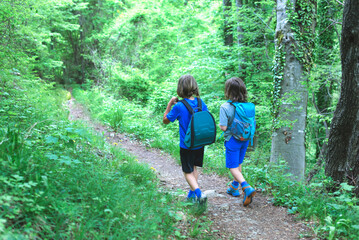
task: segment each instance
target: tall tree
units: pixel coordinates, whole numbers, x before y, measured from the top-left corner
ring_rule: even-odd
[[[243,30],[240,24],[240,22],[237,23],[237,43],[239,50],[243,42]],[[239,21],[239,11],[242,7],[243,5],[242,0],[236,0],[237,17],[238,22]],[[238,51],[238,58],[239,62],[238,67],[238,71],[239,73],[242,69],[241,63],[244,62],[244,58],[241,55],[240,51]]]
[[[226,59],[230,59],[232,54],[233,40],[234,42],[233,33],[233,29],[232,12],[232,4],[231,0],[223,0],[223,30],[224,44],[226,48],[224,52],[224,58]],[[224,66],[225,70],[225,75],[229,74],[234,71],[234,66],[232,62],[230,61],[226,61],[226,65]]]
[[[294,179],[300,180],[304,178],[305,164],[305,132],[307,112],[307,100],[308,96],[306,84],[307,84],[307,77],[311,64],[311,52],[314,29],[314,15],[315,7],[310,1],[298,0],[277,0],[276,52],[274,74],[273,108],[274,118],[274,130],[272,138],[271,162],[276,162],[280,159],[284,159],[288,164],[289,170],[292,174]]]
[[[346,0],[343,13],[343,24],[341,42],[342,81],[341,86],[341,93],[331,125],[328,146],[328,155],[325,172],[336,181],[342,182],[347,180],[352,184],[356,186],[356,192],[359,193],[358,180],[359,182],[359,20],[358,16],[359,10],[359,1],[355,0]]]
[[[233,34],[232,25],[230,20],[231,16],[231,10],[232,4],[231,0],[223,0],[223,4],[224,22],[224,40],[225,46],[232,46],[233,44]]]

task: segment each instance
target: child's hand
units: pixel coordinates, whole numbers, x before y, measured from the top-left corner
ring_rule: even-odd
[[[170,111],[173,105],[174,105],[178,102],[178,98],[176,97],[172,97],[168,103],[166,110],[164,114],[163,121],[164,124],[166,124],[170,123],[170,120],[167,119],[167,115]]]
[[[169,103],[171,104],[171,106],[176,104],[178,101],[178,97],[172,97]]]

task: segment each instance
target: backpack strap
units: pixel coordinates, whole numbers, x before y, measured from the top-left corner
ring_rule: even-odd
[[[194,112],[194,111],[187,101],[184,99],[179,101],[182,102],[187,109],[190,113],[191,114],[195,113]]]
[[[197,102],[198,106],[197,109],[198,107],[198,111],[202,111],[202,100],[199,98],[197,98]]]
[[[233,102],[230,100],[227,101],[230,103],[233,107],[234,105],[235,110],[234,108],[234,112],[238,112],[240,116],[246,119],[249,119],[249,117],[247,117],[247,115],[241,103],[242,102]]]
[[[193,114],[194,114],[194,110],[190,105],[185,99],[181,100],[178,102],[182,102],[190,113]],[[200,98],[197,98],[198,104],[198,111],[202,111],[202,102]]]
[[[230,126],[232,124],[235,118],[236,111],[237,107],[236,106],[233,102],[232,100],[228,100],[227,102],[234,107],[233,119],[227,124]]]

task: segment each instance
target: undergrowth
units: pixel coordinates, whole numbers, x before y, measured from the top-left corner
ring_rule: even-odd
[[[187,212],[187,207],[182,204],[175,195],[159,190],[159,183],[152,169],[145,165],[137,163],[134,158],[123,151],[105,144],[102,136],[96,136],[85,127],[76,122],[69,122],[65,102],[69,92],[50,84],[34,79],[9,75],[10,81],[0,81],[0,228],[0,239],[141,239],[174,238],[186,236],[181,225],[182,215]],[[203,219],[198,231],[205,236],[202,230],[208,221]],[[116,122],[122,116],[114,114],[117,118]]]
[[[268,147],[258,148],[248,150],[243,171],[248,182],[263,192],[272,196],[272,202],[276,205],[284,206],[288,209],[288,213],[305,220],[312,229],[312,233],[301,237],[315,236],[327,239],[356,239],[359,228],[358,222],[359,216],[358,200],[352,193],[352,187],[344,183],[337,192],[332,193],[328,190],[334,186],[333,182],[322,173],[317,174],[310,184],[291,181],[285,164],[281,162],[274,164],[269,164],[269,154],[264,150]],[[112,111],[106,109],[113,108],[114,112],[121,111],[121,121],[119,125],[111,127],[120,131],[129,133],[145,142],[150,146],[162,149],[178,157],[178,128],[177,124],[162,125],[162,114],[157,113],[148,107],[141,106],[124,99],[115,99],[103,90],[96,88],[86,91],[75,87],[74,92],[75,98],[89,108],[94,117],[105,123],[114,121],[110,118],[116,118],[116,114],[112,115]],[[223,139],[219,139],[216,143],[206,147],[204,171],[214,172],[220,175],[228,176],[230,182],[230,176],[225,166]],[[217,104],[219,109],[220,103],[211,103],[212,110]],[[101,118],[105,111],[109,119]]]

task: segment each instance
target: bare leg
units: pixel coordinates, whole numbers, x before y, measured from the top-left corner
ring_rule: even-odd
[[[245,180],[241,172],[242,168],[240,164],[238,168],[230,168],[230,171],[232,175],[234,178],[234,180],[240,183],[244,182]]]
[[[198,182],[198,178],[199,174],[195,165],[194,168],[193,173],[196,179],[197,184]]]
[[[193,191],[199,187],[197,181],[196,177],[194,173],[194,172],[190,173],[184,173],[185,178],[191,189]]]

